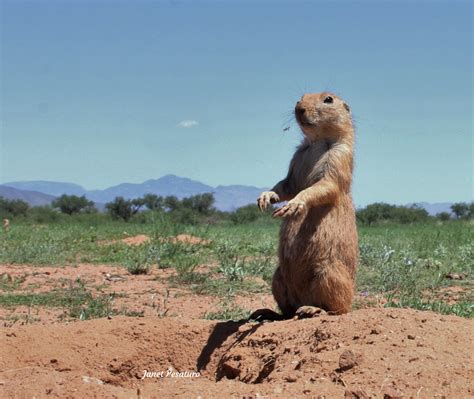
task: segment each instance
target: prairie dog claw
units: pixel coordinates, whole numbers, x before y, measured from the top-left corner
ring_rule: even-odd
[[[288,204],[274,211],[272,215],[274,217],[286,217],[295,215],[300,214],[305,210],[306,206],[304,203],[297,202],[293,202],[289,201]]]
[[[260,210],[262,211],[267,208],[268,205],[273,203],[280,202],[280,200],[278,194],[272,191],[266,191],[261,193],[261,194],[257,200],[257,204]]]
[[[327,314],[327,312],[322,309],[318,307],[312,306],[301,306],[301,307],[297,309],[294,319],[298,319],[309,318],[315,317]]]

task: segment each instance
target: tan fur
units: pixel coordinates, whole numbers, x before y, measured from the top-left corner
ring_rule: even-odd
[[[5,218],[3,220],[3,228],[4,232],[8,232],[9,230],[9,226],[10,224],[9,219]]]
[[[272,291],[284,317],[292,317],[298,308],[305,305],[318,307],[333,313],[345,313],[351,309],[358,254],[358,242],[354,209],[350,192],[352,178],[354,131],[349,107],[336,95],[329,93],[305,94],[297,104],[295,110],[295,115],[305,137],[292,158],[287,177],[281,181],[269,192],[263,192],[258,201],[259,207],[264,208],[270,203],[289,201],[286,205],[274,212],[275,217],[284,217],[280,230],[279,265],[273,277]]]

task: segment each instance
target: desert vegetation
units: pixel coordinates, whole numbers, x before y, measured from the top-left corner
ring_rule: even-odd
[[[270,293],[270,282],[276,263],[277,239],[279,222],[270,217],[270,212],[261,213],[254,204],[229,213],[214,210],[212,193],[182,199],[150,195],[134,200],[119,198],[106,205],[106,212],[100,213],[92,210],[92,204],[82,197],[62,196],[49,207],[30,207],[21,201],[0,200],[2,217],[11,218],[11,229],[0,238],[0,263],[37,266],[58,266],[88,264],[121,266],[126,275],[147,275],[153,269],[174,271],[169,284],[186,287],[195,294],[216,296],[223,305],[220,310],[202,316],[209,318],[244,318],[251,309],[240,309],[232,300],[237,295]],[[468,317],[473,316],[472,277],[474,250],[472,222],[472,204],[453,204],[452,215],[431,217],[423,208],[373,204],[357,211],[360,240],[360,257],[355,308],[375,306],[406,307]],[[68,287],[40,293],[21,289],[22,277],[12,278],[5,272],[0,279],[0,306],[9,308],[19,305],[54,307],[64,307],[71,317],[87,318],[104,316],[114,312],[111,299],[79,280],[71,282]],[[126,240],[135,237],[146,237],[139,245],[128,245]],[[181,235],[194,238],[188,241],[176,240]]]

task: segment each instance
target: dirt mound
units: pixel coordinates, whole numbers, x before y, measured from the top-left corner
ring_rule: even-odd
[[[117,240],[106,240],[98,241],[99,245],[109,245],[113,244],[122,243],[127,245],[134,246],[140,245],[148,242],[151,240],[149,236],[142,234],[134,236],[132,236]]]
[[[472,320],[411,310],[391,309],[363,309],[341,316],[324,316],[314,319],[259,324],[149,317],[141,318],[118,317],[64,324],[15,326],[1,329],[0,344],[3,353],[0,362],[0,397],[121,397],[234,397],[266,395],[273,397],[376,397],[412,397],[421,398],[446,397],[468,397],[474,394],[470,381],[474,380],[471,334],[474,326]]]
[[[194,245],[200,244],[205,245],[209,244],[211,242],[209,240],[205,240],[195,236],[184,234],[180,234],[175,237],[171,238],[170,242],[179,243],[183,243],[187,244]]]
[[[146,235],[138,235],[126,238],[125,238],[119,241],[128,245],[140,245],[149,241],[150,241],[150,237]]]

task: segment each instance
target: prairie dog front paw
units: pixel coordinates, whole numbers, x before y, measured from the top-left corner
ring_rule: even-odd
[[[261,194],[257,200],[257,204],[261,211],[265,210],[269,204],[273,204],[281,201],[278,195],[278,194],[272,191],[266,191],[261,193]]]
[[[304,212],[306,208],[306,204],[302,202],[296,202],[290,201],[284,206],[274,211],[272,215],[274,217],[285,217],[294,216],[300,214]]]

